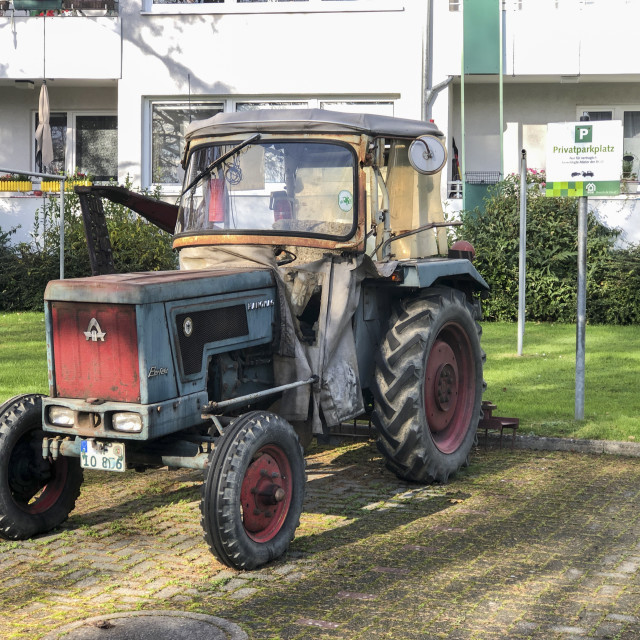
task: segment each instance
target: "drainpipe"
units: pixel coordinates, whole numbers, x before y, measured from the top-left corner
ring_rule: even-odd
[[[426,91],[426,107],[425,120],[430,120],[432,113],[432,106],[435,99],[439,93],[451,83],[454,77],[450,75],[443,81],[431,88]]]
[[[432,114],[432,106],[439,92],[448,86],[453,79],[453,76],[448,76],[448,78],[433,87],[433,0],[427,0],[426,30],[425,34],[423,56],[424,63],[423,82],[423,100],[421,118],[425,121],[430,121]]]
[[[427,108],[428,96],[431,90],[432,76],[432,34],[433,12],[433,5],[432,0],[427,0],[425,31],[423,42],[423,68],[422,89],[423,99],[421,107],[421,118],[423,121],[427,120]]]

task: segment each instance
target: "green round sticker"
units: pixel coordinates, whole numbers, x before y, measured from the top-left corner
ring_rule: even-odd
[[[353,197],[350,191],[346,190],[339,191],[338,200],[339,208],[344,212],[348,212],[352,210],[353,204]]]

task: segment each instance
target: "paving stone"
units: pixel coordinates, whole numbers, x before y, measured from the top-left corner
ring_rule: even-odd
[[[229,597],[235,600],[242,600],[247,598],[257,592],[258,588],[246,587],[237,590],[232,593]]]
[[[218,588],[222,591],[235,591],[236,589],[243,588],[247,586],[247,581],[238,578],[234,578],[225,584]]]
[[[620,623],[612,622],[604,622],[596,627],[594,631],[594,636],[598,638],[608,638],[610,639],[619,637],[619,634],[622,630],[624,625]]]
[[[36,540],[0,544],[0,636],[26,640],[42,635],[60,617],[90,617],[97,612],[163,606],[218,615],[243,624],[252,640],[346,638],[353,640],[444,638],[454,640],[607,638],[614,630],[621,640],[638,640],[640,630],[640,459],[561,453],[479,449],[472,458],[472,466],[442,487],[420,487],[403,483],[387,472],[372,442],[347,443],[337,449],[313,448],[307,458],[312,470],[301,526],[285,557],[252,573],[225,569],[209,553],[199,528],[199,489],[194,472],[157,470],[143,475],[126,472],[121,478],[88,476],[76,508],[62,534],[43,544]],[[338,628],[315,628],[297,623],[300,619],[333,624]],[[371,594],[374,599],[340,597],[339,593]],[[386,511],[362,508],[371,504],[383,505]],[[180,490],[180,505],[171,501]],[[93,537],[100,532],[110,534],[100,539]]]
[[[168,599],[172,597],[181,593],[181,587],[175,586],[168,586],[153,594],[153,597],[157,599]]]

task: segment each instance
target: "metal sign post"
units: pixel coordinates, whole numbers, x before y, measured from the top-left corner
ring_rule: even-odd
[[[577,312],[576,345],[575,388],[575,419],[581,421],[584,417],[585,387],[585,364],[586,342],[586,303],[587,291],[586,274],[587,252],[587,228],[588,200],[587,196],[580,196],[578,200],[578,267],[577,290]]]
[[[585,112],[578,122],[549,124],[547,131],[547,172],[546,195],[550,197],[578,197],[578,226],[577,235],[578,263],[576,337],[575,402],[575,420],[584,420],[585,389],[586,313],[587,281],[586,283],[588,195],[619,195],[623,137],[622,121],[602,121],[590,122],[589,115]]]
[[[519,258],[519,284],[518,307],[518,341],[517,350],[518,356],[523,356],[523,342],[525,319],[526,283],[526,221],[527,199],[527,167],[526,150],[522,149],[520,181],[520,235]]]

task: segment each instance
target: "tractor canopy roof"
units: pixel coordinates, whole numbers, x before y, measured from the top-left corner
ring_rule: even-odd
[[[287,109],[281,110],[265,109],[226,113],[220,113],[206,120],[195,121],[188,126],[185,136],[186,147],[194,138],[206,136],[259,133],[287,134],[298,133],[304,134],[309,133],[362,134],[374,137],[401,138],[414,138],[427,134],[439,136],[443,135],[433,123],[380,115],[348,113],[319,109]]]

